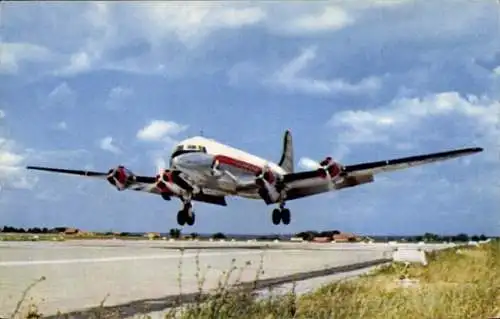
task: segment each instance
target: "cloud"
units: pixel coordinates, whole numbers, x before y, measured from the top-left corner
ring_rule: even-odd
[[[77,94],[66,82],[62,82],[52,90],[48,95],[47,102],[47,106],[52,107],[74,107],[76,103]]]
[[[97,69],[118,70],[130,72],[161,74],[178,74],[177,69],[192,65],[193,59],[200,55],[199,50],[212,50],[211,37],[222,30],[235,30],[251,26],[270,33],[288,35],[313,35],[336,31],[355,22],[349,11],[358,10],[359,4],[351,6],[340,3],[336,6],[330,4],[304,3],[285,8],[282,4],[264,3],[255,4],[242,2],[228,3],[210,3],[202,1],[193,1],[185,4],[153,2],[144,4],[101,2],[84,3],[74,6],[62,4],[46,7],[8,5],[9,19],[5,21],[8,32],[29,30],[32,32],[20,32],[18,38],[24,42],[8,43],[1,66],[9,70],[16,70],[20,61],[51,62],[51,74],[59,76],[72,76]],[[67,16],[73,17],[63,26],[53,22]],[[28,21],[22,17],[24,13],[36,17]]]
[[[402,146],[408,148],[408,143],[429,142],[446,139],[450,145],[461,143],[465,145],[479,144],[493,151],[492,156],[498,160],[498,138],[500,134],[500,102],[484,96],[480,97],[472,95],[464,96],[456,92],[443,92],[429,95],[422,98],[407,98],[397,99],[383,107],[367,110],[351,110],[339,112],[333,115],[328,124],[338,131],[337,138],[337,143],[350,145],[355,144],[386,144],[407,143]]]
[[[22,153],[26,160],[33,165],[62,165],[67,166],[69,162],[73,161],[74,159],[78,159],[80,163],[84,161],[89,161],[89,158],[93,155],[88,150],[84,149],[73,149],[43,150],[30,148],[26,148]]]
[[[359,1],[361,5],[365,5],[369,7],[378,6],[383,6],[381,7],[388,6],[395,6],[405,4],[410,2],[413,0],[371,0],[367,1],[365,0],[361,0]]]
[[[103,150],[108,151],[112,153],[117,154],[121,153],[121,152],[120,148],[113,144],[113,138],[110,136],[109,136],[102,138],[99,142],[99,147]]]
[[[148,125],[141,129],[137,133],[137,138],[144,141],[161,141],[170,140],[172,135],[176,135],[183,131],[187,129],[187,126],[178,124],[174,122],[170,121],[156,120],[152,120]]]
[[[62,68],[55,71],[53,75],[64,76],[69,76],[73,75],[87,71],[91,69],[91,60],[87,52],[77,52],[72,54],[69,58],[69,64],[62,67]]]
[[[50,189],[46,189],[36,193],[35,198],[39,200],[53,202],[58,202],[62,200],[63,198],[60,193]]]
[[[42,46],[29,43],[12,43],[0,42],[0,74],[16,74],[24,63],[33,62],[49,62],[53,56],[50,50]]]
[[[134,91],[133,89],[125,87],[120,86],[116,86],[110,90],[108,94],[108,98],[105,103],[105,105],[109,108],[119,108],[123,106],[123,104],[126,100],[128,98],[133,95]]]
[[[200,48],[215,31],[227,29],[235,29],[259,23],[266,17],[265,11],[257,6],[242,4],[233,5],[195,1],[180,6],[174,3],[149,2],[140,4],[99,2],[82,5],[77,12],[83,12],[68,27],[81,36],[79,43],[72,43],[71,50],[54,74],[61,76],[71,76],[97,69],[118,70],[127,72],[156,74],[175,73],[181,62],[189,58],[191,50]],[[137,44],[144,49],[138,50],[128,50],[137,48]],[[180,55],[179,50],[183,51]]]
[[[55,129],[59,130],[64,131],[68,129],[68,126],[66,122],[64,121],[60,121],[62,122],[57,123],[55,127]]]
[[[1,150],[0,157],[0,165],[3,167],[13,167],[18,165],[22,162],[23,158],[23,156],[17,154],[8,149],[10,149],[9,144],[13,142],[5,139],[0,139],[0,144],[4,149]]]
[[[37,181],[37,177],[28,176],[26,170],[21,166],[27,157],[19,151],[19,148],[14,141],[0,137],[0,190],[12,188],[17,189],[31,189]]]
[[[4,112],[1,108],[0,111],[0,120],[6,117],[6,115],[5,110]]]
[[[385,0],[355,1],[333,1],[326,2],[309,2],[286,6],[280,3],[248,3],[244,2],[226,3],[190,2],[185,4],[153,2],[141,3],[88,2],[72,6],[63,3],[48,7],[8,5],[9,19],[5,20],[7,34],[16,35],[18,42],[10,43],[13,47],[26,44],[41,48],[50,48],[52,58],[47,60],[58,64],[56,75],[71,75],[100,69],[163,75],[184,75],[189,72],[213,72],[213,63],[207,63],[204,53],[211,54],[216,34],[228,35],[217,31],[237,30],[243,27],[251,27],[262,34],[299,36],[298,41],[320,38],[323,46],[334,46],[339,55],[349,56],[362,54],[369,58],[375,57],[365,50],[373,49],[379,57],[381,52],[402,41],[420,43],[429,38],[447,43],[455,41],[465,30],[478,39],[484,38],[476,36],[481,17],[495,7],[488,3],[470,5],[464,1],[447,4],[429,4],[425,1]],[[354,84],[323,80],[315,81],[306,78],[301,85],[315,92],[331,91],[340,86],[344,90],[351,91],[359,84],[371,86],[371,82]],[[443,57],[435,58],[437,49],[431,52],[426,61],[442,61]],[[67,16],[73,17],[63,25],[52,22]],[[477,41],[466,41],[468,51],[473,51]],[[372,68],[377,68],[381,64],[376,62],[368,69],[367,74],[373,74]],[[337,59],[342,65],[352,67],[349,63]],[[410,14],[417,9],[421,11],[422,15]],[[411,58],[415,64],[423,61],[418,58]],[[24,19],[25,14],[36,17],[28,20]],[[30,53],[30,58],[44,55]],[[494,46],[494,41],[487,41],[489,46]],[[379,22],[390,19],[390,24]],[[480,30],[492,29],[485,25]],[[339,37],[330,37],[335,31]],[[15,49],[20,52],[31,52],[27,50]],[[351,25],[352,29],[341,30]],[[5,66],[17,64],[8,62]],[[236,32],[231,36],[236,40]],[[450,14],[442,15],[448,10]]]
[[[290,20],[285,22],[281,30],[290,35],[297,35],[311,33],[315,33],[327,31],[335,31],[345,27],[354,23],[354,19],[342,8],[334,6],[321,7],[319,12],[304,14],[291,18]]]
[[[307,157],[301,157],[298,164],[300,168],[307,170],[312,170],[317,169],[319,168],[319,164],[318,161],[312,159]]]
[[[493,71],[494,76],[496,76],[500,77],[500,66],[497,66]]]
[[[327,80],[316,79],[300,75],[308,66],[316,57],[316,47],[310,47],[303,50],[300,54],[285,65],[272,76],[270,80],[266,80],[266,83],[293,91],[315,94],[328,94],[337,93],[356,94],[372,92],[378,89],[381,84],[379,79],[375,77],[366,78],[355,84],[350,83],[341,79]]]
[[[229,85],[234,86],[245,85],[250,84],[257,80],[259,80],[265,76],[264,71],[257,64],[250,61],[243,61],[235,64],[228,69],[226,73]]]
[[[197,2],[195,1],[183,6],[172,5],[171,3],[150,3],[149,5],[132,8],[137,14],[136,15],[143,23],[142,31],[151,43],[156,43],[170,37],[174,37],[186,46],[192,48],[196,46],[204,39],[213,32],[220,29],[235,28],[255,24],[265,18],[266,14],[262,9],[256,6],[246,6],[241,4],[231,5],[217,3]]]
[[[325,157],[320,157],[316,159],[313,159],[309,157],[301,157],[299,160],[298,166],[303,169],[306,170],[315,170],[319,168],[319,163],[327,157],[328,156],[323,156]],[[330,154],[329,155],[334,161],[342,163],[343,160],[346,155],[350,153],[350,148],[346,145],[337,145],[336,149]]]
[[[178,140],[174,137],[187,129],[188,125],[183,125],[170,121],[156,120],[152,120],[148,125],[138,131],[136,136],[140,140],[150,142],[160,142],[162,143],[160,147],[148,151],[148,156],[157,169],[157,170],[162,169],[167,167],[167,164],[165,160],[174,145],[178,143]]]

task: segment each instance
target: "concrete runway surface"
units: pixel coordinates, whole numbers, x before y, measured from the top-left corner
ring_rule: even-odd
[[[0,317],[10,317],[24,290],[38,278],[45,276],[46,280],[39,283],[29,292],[26,303],[34,302],[45,316],[55,315],[58,311],[65,313],[97,307],[106,296],[105,306],[114,306],[113,310],[129,315],[143,312],[144,304],[164,301],[164,305],[157,305],[156,310],[166,307],[168,297],[179,293],[181,289],[183,294],[198,292],[196,256],[198,256],[201,274],[205,273],[204,290],[215,288],[224,272],[229,270],[233,265],[244,269],[239,277],[239,269],[231,277],[230,282],[234,283],[240,276],[240,281],[254,281],[262,257],[264,274],[259,275],[264,280],[262,286],[273,284],[283,284],[291,280],[288,276],[300,273],[299,280],[322,276],[372,266],[377,263],[387,262],[395,246],[386,244],[330,243],[256,242],[186,242],[118,240],[74,240],[62,242],[0,242]],[[430,250],[443,248],[447,245],[428,245],[419,247]],[[350,270],[344,266],[375,261]],[[179,247],[184,247],[182,259]],[[182,287],[177,283],[181,277]],[[179,266],[182,270],[180,278]]]

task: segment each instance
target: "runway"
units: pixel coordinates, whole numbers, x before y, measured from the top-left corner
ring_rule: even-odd
[[[37,279],[44,276],[45,280],[36,285],[29,293],[27,302],[36,303],[44,316],[54,315],[59,311],[63,313],[81,311],[98,306],[107,295],[104,306],[115,306],[113,310],[127,309],[127,315],[143,312],[139,308],[151,300],[163,300],[165,305],[168,296],[198,292],[197,259],[201,275],[205,274],[204,290],[215,288],[224,272],[235,266],[239,268],[230,278],[230,284],[236,281],[249,282],[254,280],[262,258],[261,285],[282,284],[295,279],[306,279],[348,270],[346,266],[359,263],[367,263],[358,267],[366,267],[391,257],[393,246],[385,244],[332,244],[277,242],[186,242],[114,240],[74,240],[62,242],[0,242],[0,317],[8,317],[12,313],[26,288]],[[443,248],[436,246],[424,246],[429,250]]]

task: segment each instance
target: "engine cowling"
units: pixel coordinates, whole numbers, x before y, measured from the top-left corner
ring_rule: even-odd
[[[115,168],[109,170],[107,176],[107,181],[112,185],[118,190],[121,191],[126,189],[135,183],[135,175],[129,170],[123,166],[121,164]]]
[[[175,183],[174,180],[172,171],[168,170],[164,170],[161,174],[156,175],[156,185],[155,185],[158,190],[162,195],[162,196],[181,195],[182,193],[182,188]]]
[[[217,177],[221,177],[223,174],[219,169],[220,164],[218,160],[215,158],[212,163],[211,168],[211,172],[212,176]]]
[[[280,182],[279,184],[280,177],[275,174],[269,167],[263,167],[260,171],[256,173],[256,177],[255,182],[259,187],[259,193],[262,198],[268,203],[274,203],[280,200]]]
[[[323,161],[320,162],[320,168],[318,168],[318,174],[323,178],[332,180],[336,180],[340,178],[343,170],[343,166],[339,163],[335,161],[330,157],[326,157]]]

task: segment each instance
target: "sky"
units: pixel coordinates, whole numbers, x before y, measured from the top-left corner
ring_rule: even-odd
[[[24,170],[25,165],[33,165],[105,171],[122,163],[136,174],[153,176],[168,158],[174,144],[198,133],[273,161],[279,161],[284,130],[292,130],[296,170],[304,170],[329,155],[346,165],[468,147],[484,147],[482,154],[375,176],[375,183],[288,202],[292,215],[292,224],[275,226],[270,220],[273,207],[256,200],[229,197],[227,208],[195,202],[196,226],[182,228],[183,232],[276,233],[334,229],[366,234],[479,233],[500,235],[500,4],[496,1],[333,0],[328,2],[167,2],[0,2],[1,51],[0,59],[0,225],[52,227],[69,226],[98,231],[167,231],[175,227],[180,201],[167,202],[155,195],[131,191],[119,192],[104,181]]]

